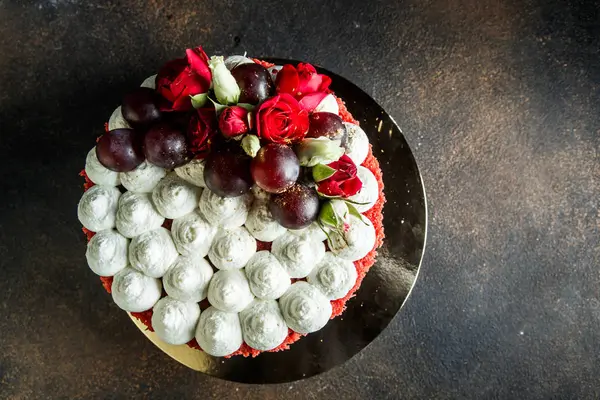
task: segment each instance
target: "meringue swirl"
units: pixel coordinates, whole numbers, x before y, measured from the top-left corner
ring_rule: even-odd
[[[330,300],[334,300],[344,298],[356,282],[357,276],[356,268],[352,262],[336,256],[330,252],[326,252],[325,256],[311,273],[307,276],[307,281],[318,289]]]
[[[255,62],[251,59],[245,56],[241,55],[234,55],[227,57],[224,61],[224,63],[228,70],[231,70],[236,67],[243,64],[249,63],[253,63]]]
[[[178,255],[171,237],[170,232],[166,229],[161,227],[136,236],[131,242],[129,248],[129,259],[132,267],[153,278],[159,278],[163,276],[176,259]]]
[[[333,113],[337,115],[339,115],[339,106],[336,99],[335,98],[332,94],[329,94],[325,97],[324,97],[314,110],[313,112],[328,112]]]
[[[347,133],[347,138],[344,145],[346,155],[348,155],[357,166],[361,165],[365,160],[369,151],[369,141],[365,132],[357,125],[352,123],[344,122]]]
[[[321,259],[325,253],[325,247],[323,242],[316,241],[309,237],[288,232],[273,241],[271,251],[280,262],[291,278],[303,278],[307,276]]]
[[[132,238],[146,232],[157,228],[161,226],[165,219],[156,210],[151,200],[149,193],[142,193],[126,192],[121,197],[116,215],[116,226],[118,231],[125,237]]]
[[[207,222],[196,210],[182,217],[174,220],[171,229],[172,238],[179,253],[183,255],[192,255],[195,257],[203,257],[207,255],[218,229]]]
[[[122,112],[121,105],[114,110],[109,119],[108,124],[108,130],[122,129],[124,128],[131,129],[131,127],[127,121],[123,118]]]
[[[255,349],[265,351],[273,349],[279,346],[284,341],[288,334],[288,328],[280,311],[277,301],[273,300],[254,300],[247,308],[240,312],[240,316],[243,338],[246,344]]]
[[[156,80],[157,74],[154,74],[145,79],[141,84],[140,87],[145,87],[153,89],[157,88],[156,87]]]
[[[211,305],[224,312],[238,312],[244,309],[254,298],[250,290],[248,281],[243,271],[239,270],[220,270],[215,273],[209,285],[208,294],[208,299]]]
[[[254,198],[254,202],[268,202],[270,199],[271,194],[267,192],[261,188],[257,185],[254,185],[251,190]]]
[[[122,309],[129,312],[142,312],[151,309],[160,298],[162,294],[162,287],[160,279],[151,278],[128,266],[117,273],[114,277],[111,288],[112,297],[115,303]]]
[[[116,230],[108,229],[96,233],[88,243],[85,256],[91,270],[96,274],[100,276],[112,276],[128,265],[128,250],[129,240],[120,234]]]
[[[352,215],[349,219],[346,228],[343,232],[331,231],[328,243],[330,250],[339,257],[351,261],[356,261],[366,256],[375,246],[376,236],[375,230],[370,220],[363,216],[361,219]]]
[[[240,227],[229,230],[222,230],[217,233],[208,254],[210,260],[216,268],[223,270],[240,269],[244,267],[248,261],[256,251],[257,247],[256,240],[253,238],[245,227]]]
[[[96,184],[108,186],[117,186],[121,184],[119,173],[108,169],[101,164],[97,158],[96,147],[95,147],[89,151],[86,157],[85,171],[89,179]]]
[[[167,172],[164,168],[157,166],[146,161],[144,161],[132,171],[121,173],[121,181],[123,186],[129,191],[139,193],[151,193],[161,179],[166,176]]]
[[[315,287],[306,282],[300,281],[291,285],[287,292],[280,298],[279,305],[283,316],[287,325],[296,332],[303,334],[311,333],[319,330],[325,326],[332,314],[332,307],[330,301]]]
[[[152,199],[155,206],[159,213],[166,218],[172,219],[181,217],[193,211],[198,203],[200,198],[201,189],[187,182],[174,174],[170,174],[165,177],[157,184],[152,193]]]
[[[355,208],[362,214],[374,206],[378,199],[379,193],[378,184],[377,180],[371,171],[363,166],[358,167],[357,175],[362,182],[362,189],[348,199],[354,202],[363,204],[354,204]]]
[[[196,330],[195,338],[202,349],[207,353],[216,357],[220,357],[228,355],[234,352],[240,348],[243,342],[241,326],[238,314],[225,312],[219,310],[214,307],[210,307],[201,313],[199,321]]]
[[[164,342],[175,345],[185,344],[194,338],[196,327],[201,314],[199,304],[192,302],[185,302],[166,296],[158,301],[153,308],[153,312],[151,320],[153,329],[156,333]]]
[[[286,232],[287,229],[278,223],[273,217],[268,207],[268,203],[259,201],[254,201],[245,223],[245,226],[255,239],[266,242],[271,242]]]
[[[304,236],[318,242],[323,242],[327,239],[327,235],[323,229],[316,220],[307,227],[300,229],[290,229],[289,232],[296,235],[300,236]]]
[[[252,195],[248,193],[244,195],[235,197],[221,197],[207,189],[202,193],[199,205],[200,212],[210,224],[219,226],[227,229],[242,226],[246,221],[252,202]]]
[[[261,299],[277,299],[282,296],[291,284],[290,277],[275,256],[268,251],[259,251],[253,255],[246,265],[245,270],[251,291],[257,297]]]
[[[78,205],[78,218],[82,225],[87,229],[94,232],[98,232],[102,230],[114,228],[115,224],[117,209],[121,195],[120,191],[116,187],[100,185],[95,185],[84,193]]]
[[[163,277],[163,282],[164,288],[168,295],[178,300],[189,302],[199,302],[207,297],[208,286],[213,274],[213,270],[209,263],[203,258],[179,256],[168,270]]]
[[[192,184],[196,186],[202,187],[206,187],[204,179],[204,160],[194,159],[188,163],[180,167],[175,168],[175,172],[179,177]]]

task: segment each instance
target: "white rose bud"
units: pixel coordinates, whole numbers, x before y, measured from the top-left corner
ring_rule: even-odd
[[[209,62],[209,67],[212,73],[212,81],[215,94],[219,103],[224,105],[237,104],[240,96],[240,89],[235,79],[224,63],[224,58],[221,56],[212,56]]]

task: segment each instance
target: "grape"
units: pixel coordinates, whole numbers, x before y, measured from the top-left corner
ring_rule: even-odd
[[[284,191],[293,185],[296,181],[299,175],[300,170],[299,161],[293,150],[287,145],[271,143],[264,146],[257,153],[251,164],[251,173],[254,180],[259,187],[270,193],[279,193]]]
[[[185,134],[175,126],[164,123],[160,123],[151,127],[146,134],[144,140],[144,152],[147,159],[150,163],[163,168],[170,169],[186,164],[190,160],[191,156],[187,143]]]
[[[161,119],[161,114],[158,105],[159,98],[157,93],[153,89],[145,87],[140,87],[125,96],[122,103],[122,113],[124,118],[132,127],[139,128],[145,128]]]
[[[256,63],[244,63],[230,70],[235,79],[241,91],[239,102],[242,103],[257,104],[270,96],[274,89],[274,85],[270,74],[266,68]]]
[[[96,147],[96,155],[101,164],[112,171],[121,172],[127,172],[133,170],[144,161],[144,153],[142,147],[143,140],[141,134],[132,129],[116,129],[108,132],[101,136]]]
[[[306,136],[310,138],[326,137],[333,140],[341,140],[342,145],[345,143],[347,136],[346,128],[343,123],[342,119],[336,114],[325,112],[317,112],[310,115],[309,121],[310,125],[309,130]]]
[[[314,189],[302,184],[295,184],[289,189],[281,193],[272,195],[269,204],[269,209],[274,219],[283,226],[289,229],[300,229],[308,226],[317,218],[319,211],[319,199],[317,193]]]
[[[223,149],[219,151],[212,151],[205,160],[204,177],[206,186],[213,192],[222,197],[236,197],[244,194],[249,191],[253,183],[250,171],[251,158],[237,149]]]

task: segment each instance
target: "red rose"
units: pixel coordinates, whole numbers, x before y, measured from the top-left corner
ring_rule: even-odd
[[[315,68],[311,64],[303,63],[299,63],[297,67],[289,64],[285,65],[277,74],[276,83],[277,93],[288,93],[294,95],[297,99],[301,99],[304,95],[317,92],[326,92],[331,83],[331,79],[325,75],[317,73]]]
[[[249,131],[248,111],[244,108],[240,106],[231,106],[222,111],[219,117],[219,129],[224,136],[231,137],[246,133]]]
[[[162,108],[168,111],[184,111],[192,109],[190,97],[191,96],[208,92],[211,84],[211,74],[208,64],[208,57],[201,47],[186,50],[186,58],[180,58],[169,61],[160,69],[156,79],[156,90],[167,102]]]
[[[276,143],[288,144],[301,141],[305,136],[309,127],[309,123],[308,112],[301,107],[296,99],[289,94],[285,93],[281,93],[264,101],[259,107],[256,112],[256,125],[257,135],[262,139]]]
[[[214,109],[206,108],[198,109],[190,119],[187,132],[187,136],[191,151],[194,153],[197,158],[204,158],[208,154],[211,145],[212,139],[216,131],[216,118]]]
[[[317,190],[321,194],[332,197],[340,197],[347,198],[359,192],[362,187],[362,183],[360,179],[357,175],[357,167],[348,155],[343,155],[340,159],[327,165],[329,167],[335,170],[332,176],[318,183]]]

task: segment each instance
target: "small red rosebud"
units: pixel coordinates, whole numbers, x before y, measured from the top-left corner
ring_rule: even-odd
[[[229,137],[234,137],[246,133],[250,130],[249,127],[248,110],[240,106],[231,106],[222,111],[219,117],[219,129],[224,136]]]

